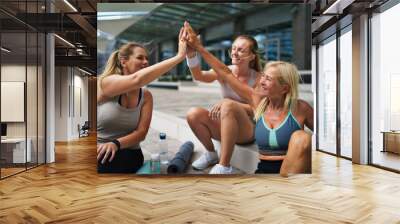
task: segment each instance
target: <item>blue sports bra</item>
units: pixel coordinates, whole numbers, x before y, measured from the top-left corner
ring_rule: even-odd
[[[255,139],[259,149],[260,154],[267,155],[286,155],[290,138],[293,132],[297,131],[302,129],[301,126],[291,112],[291,110],[289,110],[288,114],[285,119],[278,127],[273,129],[269,128],[264,119],[264,116],[262,116],[257,120],[255,128]]]

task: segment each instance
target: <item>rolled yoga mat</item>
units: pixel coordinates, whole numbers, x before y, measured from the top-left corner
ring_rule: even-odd
[[[170,174],[183,173],[191,158],[193,153],[194,148],[194,144],[190,141],[188,141],[181,145],[179,150],[171,161],[170,164],[167,169],[168,174]]]

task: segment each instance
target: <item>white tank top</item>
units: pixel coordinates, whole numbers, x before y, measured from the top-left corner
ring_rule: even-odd
[[[222,97],[224,98],[228,98],[242,103],[246,103],[246,101],[241,97],[232,89],[228,83],[224,82],[225,83],[221,83],[221,89]],[[255,83],[257,76],[257,71],[253,70],[255,69],[250,69],[250,73],[249,78],[247,84],[251,87],[253,87]],[[232,69],[232,65],[231,65],[229,66],[228,66],[231,71]]]

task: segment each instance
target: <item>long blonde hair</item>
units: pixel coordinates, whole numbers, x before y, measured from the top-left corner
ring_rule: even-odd
[[[264,72],[271,67],[277,68],[278,74],[277,79],[281,85],[286,84],[289,86],[289,90],[285,95],[284,106],[284,110],[295,109],[297,104],[298,96],[298,85],[300,80],[300,76],[297,68],[294,64],[282,61],[271,61],[265,65]],[[257,107],[255,113],[254,120],[258,120],[264,113],[266,109],[270,102],[267,96],[261,100],[261,101]]]
[[[134,53],[134,48],[139,47],[144,49],[146,48],[142,45],[138,43],[134,42],[130,42],[123,45],[117,50],[112,53],[109,57],[106,64],[105,68],[102,74],[99,76],[98,87],[101,88],[101,83],[104,78],[110,75],[118,74],[122,76],[122,72],[121,59],[125,59],[128,60],[130,56]]]

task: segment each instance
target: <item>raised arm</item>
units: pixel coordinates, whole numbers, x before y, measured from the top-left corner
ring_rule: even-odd
[[[184,30],[182,28],[179,35],[179,42],[178,53],[173,57],[148,67],[141,69],[133,74],[127,75],[111,75],[99,80],[100,89],[101,89],[100,93],[98,96],[98,101],[105,97],[110,98],[130,91],[136,89],[138,89],[148,84],[167,72],[182,61],[185,57],[186,51],[186,41],[182,38]]]
[[[201,44],[192,28],[190,27],[189,23],[185,22],[185,29],[187,33],[188,44],[199,52],[205,61],[211,66],[218,76],[219,79],[224,82],[227,82],[231,87],[238,95],[246,100],[250,105],[254,106],[253,97],[252,98],[253,93],[253,89],[249,86],[242,83],[234,77],[231,71],[225,64],[218,60],[215,56],[205,49],[203,45]]]
[[[196,63],[198,64],[195,66],[189,66],[189,68],[194,80],[197,80],[202,82],[209,83],[214,81],[217,80],[217,75],[214,70],[206,71],[202,71],[201,68],[200,63]],[[187,53],[186,57],[188,61],[199,60],[196,52],[193,48],[189,47],[187,47]]]

